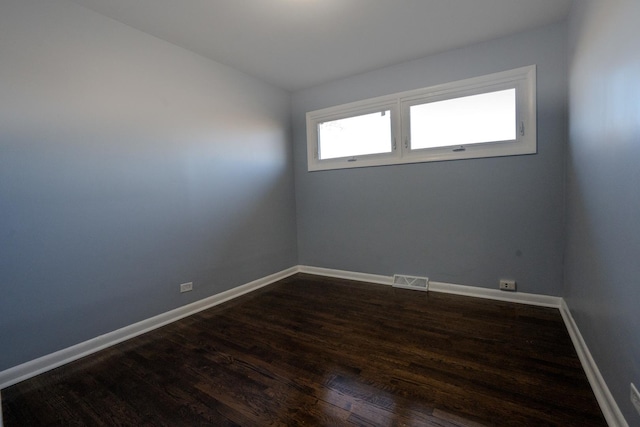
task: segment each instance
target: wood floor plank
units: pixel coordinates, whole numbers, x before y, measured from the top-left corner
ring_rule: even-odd
[[[558,310],[451,295],[398,289],[384,286],[299,274],[3,390],[4,425],[9,426],[72,425],[361,426],[429,426],[454,427],[505,426],[606,426]]]

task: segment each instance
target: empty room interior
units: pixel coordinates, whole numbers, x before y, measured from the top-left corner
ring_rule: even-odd
[[[0,425],[252,425],[640,426],[640,29],[639,0],[1,0],[0,19]]]

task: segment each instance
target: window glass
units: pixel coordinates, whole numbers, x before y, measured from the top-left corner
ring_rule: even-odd
[[[381,153],[388,153],[392,151],[391,117],[390,110],[384,111],[318,123],[319,156],[321,160]]]
[[[516,88],[504,90],[415,105],[410,107],[410,129],[411,149],[420,149],[473,144],[489,142],[516,140]]]

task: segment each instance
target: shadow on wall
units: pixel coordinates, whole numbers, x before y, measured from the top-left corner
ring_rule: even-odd
[[[6,290],[0,303],[0,342],[9,343],[15,351],[3,354],[0,370],[62,348],[291,266],[295,263],[295,240],[291,177],[284,157],[269,145],[283,143],[278,129],[266,129],[234,142],[240,149],[228,156],[222,153],[161,159],[151,149],[147,159],[139,164],[127,157],[126,151],[121,152],[122,158],[79,154],[52,162],[38,162],[39,153],[27,152],[9,161],[22,169],[21,187],[0,184],[3,205],[3,283],[21,283]],[[191,294],[179,295],[177,284],[192,280],[196,287]],[[96,168],[86,165],[96,161]]]
[[[614,191],[592,191],[608,180],[610,188],[616,188],[616,176],[601,168],[585,167],[580,152],[569,145],[568,179],[569,199],[567,207],[567,245],[565,253],[565,299],[598,367],[622,412],[633,414],[634,409],[628,399],[630,381],[640,377],[640,371],[628,372],[629,367],[637,366],[636,358],[640,351],[640,337],[637,330],[637,322],[628,320],[637,318],[637,292],[635,278],[630,272],[637,271],[637,252],[625,246],[633,244],[633,235],[639,231],[631,225],[624,208],[609,208],[620,204]],[[619,236],[619,227],[624,230],[625,236]],[[632,224],[638,220],[631,219]]]
[[[9,0],[0,16],[0,92],[6,101],[0,107],[0,282],[4,285],[0,306],[0,371],[25,362],[296,264],[295,215],[289,133],[289,94],[66,1]],[[193,280],[194,292],[180,295],[177,285]]]

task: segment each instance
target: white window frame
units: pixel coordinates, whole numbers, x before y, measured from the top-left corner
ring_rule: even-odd
[[[307,133],[309,164],[309,170],[321,170],[384,165],[399,163],[401,151],[398,149],[397,138],[400,132],[399,113],[399,105],[395,96],[385,96],[347,104],[307,113]],[[321,160],[319,157],[320,149],[318,141],[318,127],[320,123],[378,112],[390,110],[391,140],[392,149],[391,153],[382,153],[334,158]]]
[[[308,170],[313,171],[423,162],[534,154],[537,150],[536,119],[536,65],[516,69],[420,89],[365,100],[306,113],[307,136]],[[412,149],[411,145],[409,112],[410,106],[496,91],[516,88],[516,140],[486,142],[465,145],[419,149]],[[391,110],[391,118],[392,152],[319,160],[318,125],[323,122],[367,114],[385,110]]]

